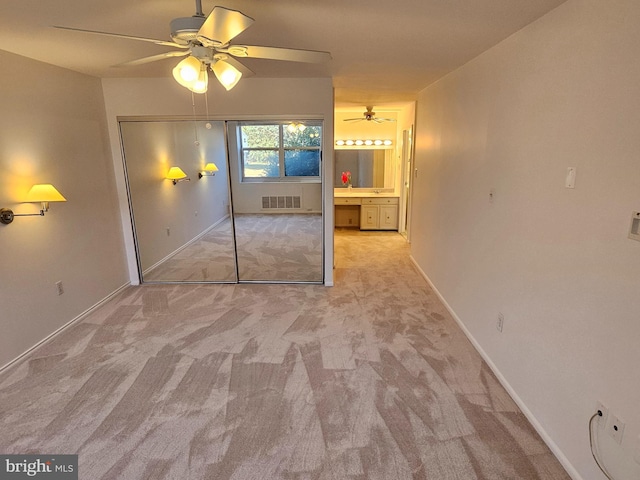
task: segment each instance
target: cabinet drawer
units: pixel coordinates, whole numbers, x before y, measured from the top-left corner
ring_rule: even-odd
[[[387,197],[383,198],[362,198],[362,205],[398,205],[399,201],[398,197]]]
[[[334,197],[334,205],[361,205],[361,198],[359,197]]]

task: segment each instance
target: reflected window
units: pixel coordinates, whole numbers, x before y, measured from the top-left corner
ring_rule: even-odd
[[[278,181],[299,179],[303,178],[320,180],[320,171],[322,136],[322,126],[317,122],[307,122],[253,123],[243,123],[238,126],[240,142],[240,155],[243,181]]]

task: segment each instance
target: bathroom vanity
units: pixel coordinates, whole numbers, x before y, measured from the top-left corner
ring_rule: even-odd
[[[355,192],[337,188],[334,194],[335,216],[335,227],[357,227],[361,230],[398,230],[398,215],[399,197],[393,193]]]

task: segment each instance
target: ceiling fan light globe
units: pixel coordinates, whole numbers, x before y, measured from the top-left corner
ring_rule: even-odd
[[[191,84],[192,85],[188,88],[192,91],[199,94],[206,93],[208,88],[208,75],[206,66],[203,64],[201,64],[201,67],[197,77]]]
[[[193,56],[189,56],[178,63],[172,72],[175,80],[181,85],[190,89],[191,84],[197,80],[201,70],[201,62]]]
[[[223,60],[219,60],[211,67],[218,80],[224,87],[228,91],[232,89],[239,81],[243,74],[233,66]]]

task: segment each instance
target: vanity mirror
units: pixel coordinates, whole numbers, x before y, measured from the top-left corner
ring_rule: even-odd
[[[334,151],[335,159],[335,173],[334,184],[336,188],[348,188],[342,182],[342,173],[347,171],[351,173],[352,188],[394,189],[394,183],[393,149],[337,149]]]

